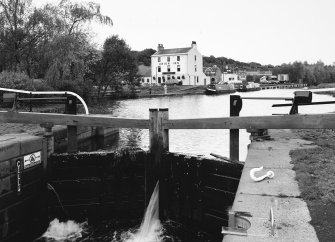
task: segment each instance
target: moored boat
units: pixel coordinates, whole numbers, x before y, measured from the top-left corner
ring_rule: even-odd
[[[260,85],[259,83],[249,82],[247,83],[243,83],[243,84],[238,86],[237,89],[238,92],[243,92],[256,91],[261,90]]]
[[[232,93],[236,92],[236,90],[233,85],[225,83],[220,84],[220,83],[216,84],[211,84],[207,86],[205,94],[206,93],[208,95],[221,94],[225,94]]]

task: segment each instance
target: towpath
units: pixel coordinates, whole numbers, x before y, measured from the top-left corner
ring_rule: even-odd
[[[250,145],[238,189],[232,209],[233,212],[245,212],[250,213],[250,216],[244,216],[250,223],[250,227],[245,235],[226,235],[223,240],[224,242],[265,241],[319,241],[314,229],[310,223],[311,219],[309,211],[305,202],[301,199],[298,184],[295,178],[295,172],[291,163],[290,150],[301,149],[305,149],[309,147],[314,147],[311,142],[301,139],[289,130],[270,130],[270,134],[273,140],[264,141],[258,142],[254,141]],[[264,167],[263,171],[256,172],[255,175],[259,176],[264,174],[270,170],[274,172],[274,178],[256,182],[250,178],[250,170],[262,166]],[[273,227],[270,218],[270,213],[271,207],[273,212]],[[237,227],[241,222],[235,219]],[[239,226],[245,226],[245,222]]]

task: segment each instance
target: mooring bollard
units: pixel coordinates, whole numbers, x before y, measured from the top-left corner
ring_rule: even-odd
[[[149,130],[150,148],[151,158],[150,162],[147,162],[145,166],[145,202],[147,206],[156,183],[159,179],[159,211],[160,217],[164,217],[166,213],[165,210],[167,200],[166,183],[166,173],[168,170],[167,164],[163,163],[162,156],[163,152],[169,151],[169,130],[164,128],[164,123],[166,123],[168,119],[168,109],[149,109]]]
[[[78,151],[77,129],[77,126],[73,125],[68,125],[67,128],[67,137],[68,141],[67,146],[67,152],[70,153],[74,153]],[[76,115],[77,113],[76,97],[72,96],[68,96],[66,102],[65,110],[65,114],[72,114]]]
[[[239,161],[239,129],[230,129],[230,160],[235,161]],[[242,107],[242,100],[240,96],[238,95],[231,95],[230,98],[230,116],[239,116],[240,111]]]

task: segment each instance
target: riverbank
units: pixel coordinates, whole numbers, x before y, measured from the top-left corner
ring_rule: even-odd
[[[290,153],[296,174],[296,178],[298,182],[301,192],[301,196],[307,204],[312,218],[311,223],[315,229],[319,240],[322,242],[334,241],[335,235],[335,175],[335,163],[334,159],[335,155],[335,131],[328,129],[326,130],[298,130],[294,132],[305,140],[312,142],[316,145],[316,148],[295,150]]]
[[[140,92],[136,93],[138,98],[151,97],[172,96],[185,95],[205,94],[206,86],[167,86],[166,91],[165,90],[164,86],[154,86],[150,88],[148,87],[140,87]]]

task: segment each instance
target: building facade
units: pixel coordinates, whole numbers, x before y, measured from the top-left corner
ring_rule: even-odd
[[[221,82],[222,80],[222,73],[220,69],[220,68],[215,65],[212,67],[210,67],[204,68],[204,73],[208,78],[209,76],[210,84],[216,84]]]
[[[237,73],[224,73],[223,72],[222,77],[224,83],[233,84],[242,84],[242,79],[241,81],[239,75],[235,74]]]
[[[277,75],[278,77],[278,81],[281,82],[289,82],[289,75],[287,74],[279,74]]]
[[[191,85],[205,85],[209,84],[209,78],[204,75],[203,70],[203,61],[201,53],[198,51],[197,46],[195,41],[192,41],[191,47],[170,49],[164,49],[163,45],[159,43],[158,47],[157,52],[151,56],[151,70],[152,82],[158,85],[166,84]]]

